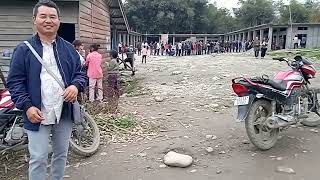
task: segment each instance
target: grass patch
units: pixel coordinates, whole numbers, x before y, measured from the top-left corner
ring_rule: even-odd
[[[131,79],[133,80],[128,80],[123,82],[123,92],[127,94],[131,94],[135,92],[139,87],[139,85],[137,84],[139,84],[137,79]]]
[[[292,58],[297,55],[301,55],[306,57],[309,58],[320,60],[320,49],[296,49],[292,50],[280,50],[267,52],[269,53],[267,54],[273,57],[288,57]]]
[[[113,131],[128,129],[132,128],[136,125],[136,121],[134,117],[132,116],[127,115],[119,116],[98,115],[96,115],[95,118],[96,121],[101,130],[105,130],[106,128],[112,131]]]
[[[128,96],[130,97],[142,95],[143,94],[141,90],[142,90],[142,87],[140,85],[140,81],[143,79],[139,79],[135,78],[133,79],[127,79],[122,81],[121,84],[123,92],[124,93]]]

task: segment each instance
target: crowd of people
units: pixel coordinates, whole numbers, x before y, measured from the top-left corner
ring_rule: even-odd
[[[111,60],[107,64],[108,75],[106,73],[108,85],[106,87],[104,92],[103,80],[104,74],[103,75],[102,65],[103,59],[102,61],[102,56],[98,51],[100,46],[97,44],[92,44],[89,49],[89,52],[86,56],[83,43],[79,40],[74,40],[73,44],[80,57],[81,64],[82,68],[82,71],[86,72],[89,79],[89,101],[92,102],[97,101],[101,102],[103,99],[103,93],[106,92],[108,102],[114,106],[117,106],[117,104],[114,104],[120,96],[120,89],[118,81],[119,67],[119,63],[117,59],[118,55],[117,51],[111,51]]]
[[[258,37],[254,40],[246,41],[225,41],[221,40],[211,41],[203,41],[201,40],[192,42],[190,41],[182,41],[174,43],[152,42],[148,43],[147,41],[143,42],[138,42],[135,47],[120,42],[118,45],[118,52],[123,53],[133,52],[138,54],[138,56],[142,56],[142,63],[146,63],[146,59],[148,55],[159,56],[179,56],[202,55],[214,53],[236,53],[245,52],[253,48],[254,48],[255,52],[255,57],[259,57],[259,53],[261,50],[261,57],[263,58],[266,53],[268,45],[268,39],[266,38],[260,41]]]

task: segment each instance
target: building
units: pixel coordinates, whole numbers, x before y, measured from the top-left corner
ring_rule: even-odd
[[[128,34],[129,30],[129,26],[125,15],[122,8],[121,0],[55,0],[60,9],[61,13],[61,25],[58,34],[66,40],[70,42],[76,39],[82,40],[87,48],[90,44],[95,43],[100,44],[101,49],[100,51],[106,59],[108,56],[108,52],[111,48],[113,43],[114,44],[118,43],[111,40],[117,41],[117,39],[112,39],[112,37],[118,37],[117,31]],[[12,0],[1,2],[0,11],[0,53],[4,49],[8,49],[12,51],[17,44],[30,37],[35,32],[32,23],[32,8],[37,2],[37,0]]]
[[[71,43],[76,39],[80,39],[84,44],[87,51],[92,43],[96,43],[100,45],[100,50],[105,60],[109,57],[109,52],[112,48],[116,48],[121,36],[131,40],[137,39],[137,34],[133,34],[130,30],[123,8],[121,0],[54,0],[59,7],[61,12],[60,20],[62,21],[58,33],[64,39]],[[32,21],[32,8],[39,0],[11,0],[9,1],[1,1],[0,10],[0,56],[4,49],[8,50],[12,53],[16,45],[29,38],[35,33]],[[0,64],[1,70],[6,78],[9,67],[10,58],[0,58]]]
[[[224,34],[144,34],[146,35],[142,35],[142,36],[145,41],[152,42],[159,42],[164,41],[160,38],[164,35],[168,38],[166,38],[168,42],[168,43],[172,43],[175,44],[176,42],[185,41],[193,41],[197,40],[204,41],[215,41],[222,40]]]
[[[249,41],[254,39],[254,37],[258,37],[259,39],[268,38],[268,49],[288,49],[293,48],[293,39],[296,35],[301,40],[303,36],[307,38],[306,48],[320,48],[320,23],[293,23],[291,28],[291,25],[264,24],[262,25],[247,28],[227,33],[223,36],[225,41],[242,41],[249,40]]]

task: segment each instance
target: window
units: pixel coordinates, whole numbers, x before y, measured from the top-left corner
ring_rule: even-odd
[[[298,27],[298,30],[308,30],[308,27]]]
[[[285,31],[288,29],[286,28],[280,28],[280,32]]]

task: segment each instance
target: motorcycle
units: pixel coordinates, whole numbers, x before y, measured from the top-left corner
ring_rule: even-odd
[[[4,90],[0,90],[0,152],[12,150],[18,150],[26,148],[28,143],[28,138],[26,133],[23,127],[23,122],[22,111],[17,109],[11,99],[11,95],[7,89],[2,89]],[[100,144],[100,134],[99,129],[96,123],[92,117],[86,112],[84,107],[81,105],[81,113],[83,120],[82,125],[74,125],[70,141],[70,150],[78,155],[87,157],[92,155],[96,153]]]
[[[315,77],[316,71],[312,63],[302,56],[296,56],[293,60],[284,57],[272,59],[282,62],[286,62],[291,69],[292,70],[282,71],[276,74],[274,78],[270,79],[266,74],[261,77],[239,77],[232,80],[232,86],[233,90],[237,95],[234,105],[239,107],[237,121],[245,121],[245,126],[247,134],[252,144],[262,150],[267,150],[273,147],[277,142],[280,131],[289,127],[294,124],[301,123],[307,126],[316,126],[320,124],[320,112],[318,98],[318,94],[320,93],[320,89],[315,89],[309,88],[310,82],[309,80]],[[315,115],[315,118],[308,118],[311,114]]]

